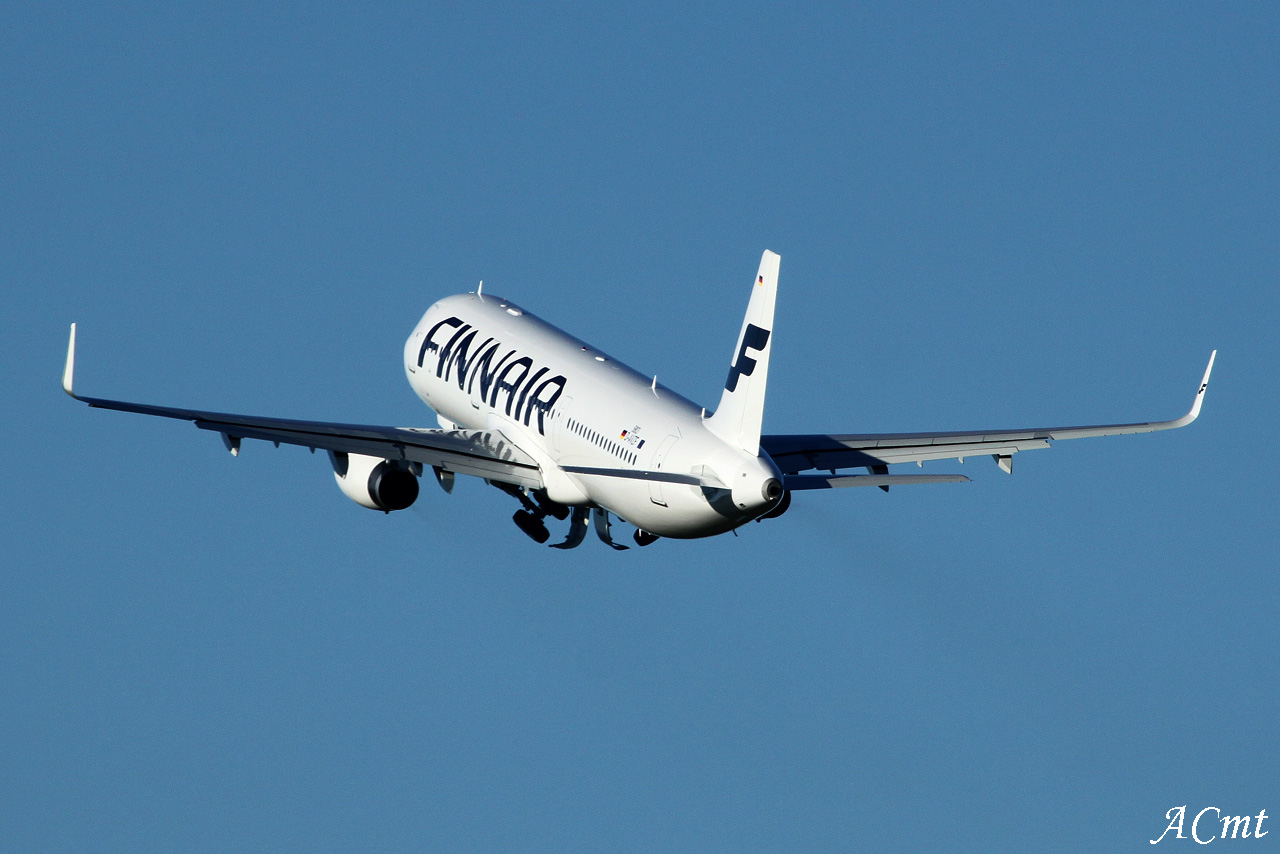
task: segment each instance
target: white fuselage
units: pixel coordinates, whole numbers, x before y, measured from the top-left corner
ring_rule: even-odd
[[[498,430],[537,461],[550,498],[563,504],[600,506],[647,532],[668,537],[689,538],[721,534],[769,511],[778,501],[765,495],[769,483],[782,477],[766,454],[752,455],[726,443],[708,430],[700,407],[499,296],[464,294],[444,298],[427,310],[405,344],[405,368],[412,390],[445,421],[464,429]],[[707,482],[701,486],[597,474],[565,473],[567,467],[694,475]]]

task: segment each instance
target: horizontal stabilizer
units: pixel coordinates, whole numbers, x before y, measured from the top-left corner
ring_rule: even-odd
[[[787,490],[803,490],[877,486],[882,487],[906,485],[969,482],[971,478],[961,475],[884,475],[872,474],[870,475],[786,475],[783,479],[783,487]]]

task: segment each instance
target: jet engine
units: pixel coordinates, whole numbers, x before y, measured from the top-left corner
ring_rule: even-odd
[[[354,502],[367,508],[387,512],[404,509],[412,505],[419,494],[418,479],[407,463],[387,460],[380,457],[336,452],[329,453],[337,483],[344,494]]]

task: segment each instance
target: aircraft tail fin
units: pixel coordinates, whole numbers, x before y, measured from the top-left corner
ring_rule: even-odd
[[[780,258],[776,253],[766,250],[763,255],[720,403],[713,415],[704,423],[712,433],[732,445],[752,454],[758,454],[772,341],[773,324]]]

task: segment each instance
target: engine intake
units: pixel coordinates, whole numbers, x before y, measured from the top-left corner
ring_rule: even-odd
[[[329,452],[335,478],[342,492],[355,503],[368,508],[388,512],[407,508],[413,504],[419,493],[418,479],[406,464],[373,456],[335,452]]]

